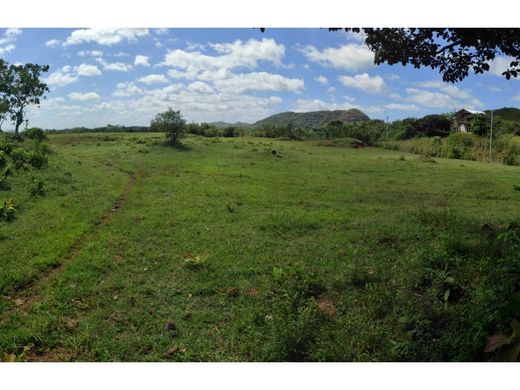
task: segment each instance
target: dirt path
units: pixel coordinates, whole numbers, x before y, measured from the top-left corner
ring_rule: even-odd
[[[93,224],[91,228],[79,236],[74,241],[65,251],[61,257],[59,264],[47,271],[41,274],[21,289],[11,298],[14,304],[14,309],[18,311],[28,312],[34,303],[40,301],[43,297],[43,290],[48,281],[53,279],[58,275],[65,265],[73,261],[87,242],[89,237],[95,234],[99,229],[110,221],[118,211],[122,209],[132,189],[135,185],[137,179],[135,175],[128,173],[128,181],[123,191],[117,200],[113,205],[110,211],[105,213]]]

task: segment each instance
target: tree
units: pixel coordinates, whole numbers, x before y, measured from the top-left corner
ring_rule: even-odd
[[[8,115],[15,125],[15,133],[18,134],[19,126],[25,121],[25,111],[27,107],[33,104],[40,105],[40,99],[45,93],[49,91],[47,85],[40,80],[41,74],[49,70],[49,66],[29,63],[21,65],[9,65],[4,61],[0,59],[0,118],[3,113]]]
[[[186,128],[186,122],[182,117],[180,111],[175,111],[171,108],[168,108],[168,110],[162,113],[157,114],[155,118],[151,121],[150,130],[155,131],[165,132],[166,137],[170,139],[170,145],[174,146],[178,144],[178,140],[182,135]]]
[[[365,43],[374,54],[374,64],[388,63],[390,65],[401,63],[403,66],[411,63],[415,68],[426,67],[439,70],[445,82],[458,82],[468,76],[470,69],[477,75],[490,70],[490,63],[497,55],[504,55],[512,58],[508,68],[501,74],[508,79],[520,75],[520,29],[510,28],[362,28],[366,36]],[[358,32],[362,29],[345,29]],[[329,30],[338,30],[337,27]]]

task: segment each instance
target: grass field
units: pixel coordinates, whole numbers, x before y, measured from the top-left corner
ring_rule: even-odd
[[[490,277],[497,278],[494,256],[506,256],[504,248],[497,248],[496,232],[511,222],[520,220],[520,193],[512,189],[520,180],[520,168],[479,162],[428,158],[384,149],[317,146],[315,142],[284,141],[255,138],[185,138],[182,150],[162,146],[163,134],[51,134],[49,166],[38,173],[45,182],[46,196],[31,197],[27,190],[29,174],[15,175],[11,189],[0,194],[14,198],[19,210],[15,221],[0,224],[0,353],[22,360],[101,361],[412,361],[490,360],[484,349],[487,338],[498,331],[508,332],[510,322],[520,311],[495,304],[508,292],[495,292]]]

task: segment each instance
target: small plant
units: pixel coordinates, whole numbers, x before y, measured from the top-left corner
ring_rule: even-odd
[[[45,195],[45,189],[44,182],[42,178],[34,175],[31,176],[30,192],[31,196],[35,197],[37,196],[41,196]]]
[[[406,159],[404,155],[401,155],[399,158],[400,161],[406,161]]]
[[[12,198],[10,199],[6,199],[0,200],[0,221],[10,221],[14,219],[16,215],[17,211],[14,205]]]
[[[185,260],[184,261],[184,266],[189,269],[194,270],[198,270],[202,268],[207,262],[207,256],[193,255],[189,252],[184,253]]]
[[[513,184],[513,190],[516,192],[520,192],[520,183],[517,183]]]
[[[10,187],[7,181],[7,178],[12,175],[12,171],[10,167],[10,165],[8,165],[0,171],[0,190],[6,190],[10,189]]]

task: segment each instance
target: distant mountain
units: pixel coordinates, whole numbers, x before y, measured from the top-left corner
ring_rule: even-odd
[[[297,128],[319,128],[328,122],[337,120],[346,122],[363,121],[367,121],[371,119],[368,116],[358,109],[351,109],[345,110],[303,112],[299,113],[293,112],[285,112],[273,115],[269,117],[256,122],[253,126],[260,127],[267,125],[274,126],[283,126],[291,124]]]
[[[520,122],[520,109],[512,107],[504,107],[504,108],[493,110],[493,113],[494,117],[509,121]],[[486,114],[487,113],[491,112],[488,110],[486,110]]]
[[[254,125],[250,123],[240,122],[231,123],[219,121],[217,122],[211,122],[210,124],[220,129],[221,128],[231,127],[244,128],[249,128],[253,126]]]

